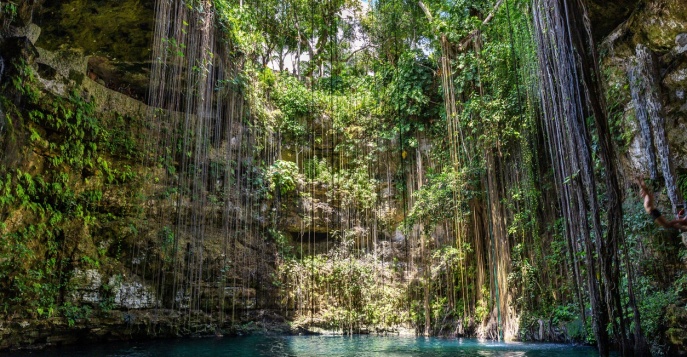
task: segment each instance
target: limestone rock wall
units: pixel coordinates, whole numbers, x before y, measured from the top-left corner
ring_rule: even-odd
[[[671,148],[672,160],[679,175],[687,169],[686,143],[687,115],[687,29],[687,3],[679,0],[651,1],[637,8],[628,19],[603,39],[600,47],[603,57],[603,65],[608,81],[607,86],[615,93],[609,99],[613,105],[619,105],[622,109],[622,124],[617,127],[617,131],[629,131],[625,137],[630,139],[627,153],[626,172],[641,173],[648,177],[648,167],[647,158],[642,149],[644,145],[639,134],[639,126],[636,120],[635,108],[630,95],[631,84],[628,74],[631,70],[635,60],[635,50],[638,44],[648,47],[656,58],[661,94],[660,100],[663,106],[661,114],[665,119],[665,128]]]
[[[600,48],[609,104],[612,109],[610,116],[619,146],[626,185],[627,203],[636,205],[640,219],[644,219],[636,188],[631,186],[634,176],[650,178],[647,145],[640,134],[639,111],[650,109],[646,102],[633,100],[633,87],[638,85],[638,79],[631,75],[636,68],[638,48],[642,51],[646,48],[656,65],[655,72],[657,83],[650,93],[640,93],[644,96],[656,96],[660,107],[658,113],[665,121],[664,127],[671,154],[669,159],[675,172],[677,191],[687,195],[687,2],[680,0],[660,0],[639,2],[629,17],[600,41]],[[684,263],[675,256],[680,249],[684,249],[677,234],[663,233],[671,238],[647,238],[651,235],[647,233],[639,240],[648,247],[654,247],[658,244],[673,253],[669,256],[655,251],[652,260],[661,267],[658,276],[666,277],[642,286],[649,295],[677,289],[674,280],[684,269]],[[684,354],[687,333],[684,309],[671,305],[662,310],[657,329],[643,332],[651,335],[652,351],[669,355]],[[672,211],[659,158],[656,191],[657,204],[666,217],[673,217]],[[677,298],[683,306],[687,296],[677,291]],[[652,276],[652,268],[642,270],[641,275]],[[640,301],[641,306],[652,306],[656,301]],[[658,147],[652,147],[658,157]],[[634,214],[626,208],[626,215]]]
[[[205,231],[203,274],[198,298],[206,308],[202,311],[189,309],[187,292],[179,291],[176,297],[170,297],[170,289],[158,281],[164,260],[163,235],[152,208],[173,192],[155,179],[158,168],[145,165],[152,160],[150,148],[156,137],[146,119],[154,110],[144,103],[147,92],[154,1],[136,1],[74,2],[19,1],[21,16],[9,21],[0,33],[0,87],[0,183],[9,187],[24,176],[49,180],[65,180],[59,184],[83,203],[78,208],[88,210],[82,219],[68,201],[58,208],[67,221],[50,230],[55,236],[37,236],[25,245],[32,257],[8,276],[4,268],[11,265],[12,248],[0,241],[0,307],[0,350],[55,345],[66,343],[161,336],[231,333],[240,324],[258,319],[250,315],[255,308],[273,307],[276,301],[271,278],[275,248],[261,236],[261,212],[248,209],[245,191],[238,194],[232,206],[237,218],[232,224],[256,227],[239,233],[230,251],[225,250],[227,240],[223,217],[217,204],[208,208],[212,222]],[[59,153],[62,133],[41,120],[28,118],[40,111],[50,112],[54,102],[64,103],[67,112],[73,99],[80,105],[92,105],[94,113],[88,115],[107,135],[96,139],[86,136],[80,139],[98,158],[86,165],[80,163],[55,164],[55,153]],[[26,226],[33,230],[43,219],[37,208],[34,214],[21,204],[0,204],[0,237]],[[5,288],[22,289],[19,280],[35,282],[27,302],[5,294]],[[228,253],[234,266],[225,286],[219,285],[217,275],[226,273],[220,265]],[[239,150],[244,127],[239,127],[231,141],[231,151]],[[165,274],[168,284],[178,279],[173,271]],[[81,199],[95,193],[90,205]],[[185,209],[169,204],[159,209]],[[181,247],[186,247],[187,237],[179,237]],[[15,85],[13,81],[21,77],[26,85]],[[11,182],[5,182],[5,173],[13,177]],[[55,259],[57,267],[44,265]],[[212,314],[218,311],[225,315],[220,318]],[[36,270],[27,280],[22,276]],[[54,273],[49,277],[40,276],[49,271]],[[240,159],[250,163],[251,156]]]

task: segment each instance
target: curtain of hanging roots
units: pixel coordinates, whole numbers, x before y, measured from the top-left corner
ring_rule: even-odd
[[[251,187],[253,171],[246,168],[245,164],[255,154],[252,150],[254,133],[241,126],[244,99],[229,83],[242,67],[242,58],[232,55],[231,44],[215,37],[217,19],[211,1],[205,0],[190,8],[184,1],[157,0],[156,5],[156,21],[149,97],[150,111],[149,118],[155,134],[149,141],[151,154],[147,163],[154,171],[155,181],[159,180],[159,197],[151,207],[157,222],[152,231],[159,238],[161,250],[152,264],[159,270],[142,276],[153,276],[157,295],[163,306],[186,311],[185,325],[192,326],[200,321],[222,323],[231,316],[233,322],[237,313],[255,305],[258,296],[246,287],[263,285],[262,266],[254,252],[265,252],[262,241],[254,238],[259,232],[253,223],[255,200]],[[219,253],[219,258],[211,261],[207,249]]]
[[[621,196],[616,165],[617,161],[609,130],[597,59],[586,10],[581,1],[533,0],[533,7],[540,72],[542,107],[545,125],[556,175],[556,187],[566,220],[566,236],[574,250],[579,237],[583,238],[586,262],[588,295],[592,307],[593,327],[599,350],[602,355],[607,355],[609,348],[608,325],[624,356],[631,354],[627,338],[628,325],[620,295],[620,249],[623,245]],[[595,172],[592,149],[592,136],[598,143],[595,154],[600,158],[602,174]],[[643,340],[639,326],[635,326],[635,353],[641,353]],[[629,305],[635,315],[640,314],[632,298]],[[599,202],[599,192],[605,192],[605,202]],[[587,125],[587,117],[593,118],[593,125]]]

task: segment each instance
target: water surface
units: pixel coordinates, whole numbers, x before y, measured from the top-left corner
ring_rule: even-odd
[[[456,356],[471,357],[506,356],[510,357],[523,356],[559,356],[564,357],[599,356],[593,347],[537,343],[506,343],[465,339],[450,339],[415,337],[345,336],[273,336],[253,335],[241,337],[160,340],[149,342],[124,342],[82,346],[73,346],[37,352],[25,352],[11,355],[24,356],[75,356],[142,357],[165,356],[174,357],[247,356],[343,356],[408,357],[412,356],[443,357]]]

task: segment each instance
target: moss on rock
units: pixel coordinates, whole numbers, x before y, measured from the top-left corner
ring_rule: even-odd
[[[43,34],[36,45],[53,51],[65,46],[82,48],[87,55],[98,54],[110,58],[127,61],[140,61],[149,60],[151,53],[151,40],[153,31],[154,11],[154,2],[150,0],[97,1],[77,0],[62,2],[50,2],[46,4],[40,17],[36,22],[43,28]]]
[[[676,37],[685,31],[685,23],[687,23],[687,3],[683,0],[662,0],[664,1],[649,2],[644,10],[636,15],[630,29],[634,34],[633,42],[646,44],[653,51],[659,53],[664,53],[676,46]]]

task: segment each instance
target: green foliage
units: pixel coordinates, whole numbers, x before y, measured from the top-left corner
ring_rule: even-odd
[[[665,318],[666,308],[670,305],[679,303],[679,292],[675,289],[671,288],[664,290],[657,290],[655,284],[650,281],[647,277],[638,277],[636,285],[639,289],[639,307],[641,319],[641,326],[642,330],[649,339],[659,339],[664,331],[667,322]],[[685,281],[685,274],[679,280]]]
[[[0,2],[0,17],[5,23],[5,27],[14,20],[17,16],[17,4],[11,1],[5,2]]]
[[[371,178],[366,167],[361,163],[350,169],[340,169],[335,171],[326,160],[315,157],[313,159],[306,161],[304,170],[307,178],[312,182],[324,184],[328,187],[327,194],[330,199],[339,199],[341,208],[348,207],[355,207],[361,209],[368,209],[373,207],[377,201],[377,180]]]
[[[490,312],[489,299],[489,290],[485,285],[482,289],[483,299],[477,301],[477,305],[475,309],[475,317],[476,321],[481,322],[485,321]]]
[[[310,90],[294,77],[287,75],[280,75],[276,84],[273,96],[274,102],[281,113],[278,124],[279,130],[286,134],[290,134],[295,140],[305,140],[306,128],[304,123],[308,120],[312,120],[313,117],[318,114],[318,106],[319,96],[316,97],[315,92]]]
[[[94,109],[92,103],[85,101],[74,92],[69,96],[69,102],[65,103],[61,98],[57,97],[50,101],[50,106],[47,110],[37,109],[28,112],[29,121],[49,132],[58,134],[61,140],[52,142],[42,138],[38,131],[33,128],[29,128],[32,132],[31,139],[36,145],[51,152],[49,161],[52,166],[57,168],[64,164],[71,166],[76,170],[80,170],[84,168],[93,169],[97,162],[97,142],[101,140],[102,130],[99,122],[93,115]]]
[[[68,302],[60,306],[59,310],[62,316],[66,318],[69,327],[74,327],[77,320],[83,319],[87,319],[92,315],[92,310],[90,306],[86,305],[78,306],[80,305],[75,305],[69,302]]]
[[[306,178],[311,181],[316,181],[328,183],[332,180],[332,170],[327,161],[323,158],[314,157],[314,158],[306,160],[304,166],[304,173]]]
[[[565,305],[559,305],[554,307],[551,318],[551,322],[555,325],[557,325],[561,323],[568,322],[572,321],[579,317],[579,309],[576,305],[572,304]]]
[[[612,69],[610,67],[604,71],[605,82],[609,84],[605,87],[606,101],[608,108],[608,117],[610,128],[610,132],[613,133],[613,139],[620,152],[626,152],[629,148],[634,135],[632,127],[628,122],[633,119],[625,117],[624,104],[630,102],[629,87],[629,83],[620,83],[619,79],[624,79],[626,75],[620,68]]]
[[[351,257],[350,241],[324,255],[319,255],[298,260],[288,258],[279,268],[279,281],[277,285],[282,289],[282,304],[296,310],[296,320],[308,321],[311,306],[316,307],[314,312],[318,317],[317,324],[326,328],[340,329],[344,332],[356,332],[365,327],[389,328],[408,320],[401,287],[392,283],[391,277],[395,274],[386,267],[379,267],[370,255],[358,259]]]
[[[169,226],[164,226],[158,233],[163,255],[163,260],[167,261],[171,261],[174,250],[175,235],[173,229]]]
[[[365,108],[369,111],[369,115],[363,117],[373,121],[375,126],[356,124],[369,133],[375,133],[379,137],[391,140],[402,140],[396,145],[407,152],[411,148],[418,148],[417,135],[422,132],[426,132],[436,128],[440,131],[445,129],[444,124],[439,120],[439,103],[441,99],[438,95],[436,79],[434,75],[435,64],[420,51],[410,51],[402,53],[397,65],[387,63],[379,65],[372,83],[367,86],[368,96],[353,101],[363,103]]]
[[[370,178],[366,168],[359,166],[354,170],[346,171],[340,171],[338,175],[334,175],[333,181],[338,188],[340,196],[342,200],[342,207],[355,206],[365,209],[373,207],[377,200],[376,184],[376,180]]]
[[[183,43],[179,43],[173,38],[161,38],[162,44],[167,55],[171,58],[177,57],[182,58],[184,57],[184,51],[186,47]]]
[[[294,162],[289,161],[277,160],[273,165],[268,168],[265,174],[265,179],[268,184],[270,196],[276,194],[283,196],[295,190],[300,179],[300,175],[298,171],[298,168]]]
[[[111,311],[114,307],[115,302],[115,298],[113,290],[113,285],[107,284],[102,284],[100,288],[101,294],[101,300],[97,307],[101,312],[107,312]]]
[[[0,284],[11,304],[29,304],[29,310],[46,311],[54,308],[59,290],[66,287],[66,277],[61,274],[66,262],[61,258],[64,242],[65,229],[73,222],[77,221],[86,226],[92,225],[95,220],[88,209],[100,194],[92,192],[78,195],[71,189],[67,175],[60,175],[52,182],[40,175],[33,176],[18,169],[13,173],[8,173],[0,184],[4,188],[0,208],[0,212],[24,212],[25,225],[14,227],[4,234],[5,238],[0,246]]]
[[[20,58],[19,60],[12,63],[17,74],[12,77],[12,84],[15,91],[27,99],[29,103],[37,103],[39,99],[40,94],[37,88],[37,80],[33,70],[23,58]]]
[[[430,12],[434,14],[432,24],[432,29],[438,33],[442,33],[446,35],[449,40],[454,43],[459,43],[472,31],[481,27],[482,19],[491,9],[494,3],[486,0],[474,0],[430,1],[425,2],[430,8]]]
[[[103,207],[104,197],[112,187],[137,180],[138,176],[128,164],[117,167],[104,155],[108,153],[134,159],[135,143],[125,139],[125,123],[120,122],[112,126],[105,124],[106,120],[96,114],[94,103],[73,92],[65,99],[38,90],[32,68],[26,66],[12,82],[23,87],[14,89],[21,94],[22,107],[7,112],[16,133],[26,133],[27,141],[18,167],[0,167],[0,242],[0,290],[4,291],[0,303],[0,314],[39,318],[51,317],[58,312],[72,321],[78,316],[87,316],[90,308],[66,304],[65,298],[73,287],[69,283],[74,267],[101,269],[108,261],[106,248],[95,248],[92,233],[97,232],[100,226],[116,219],[114,206]]]
[[[543,293],[537,284],[538,274],[536,267],[530,261],[529,257],[525,256],[523,251],[525,247],[521,244],[516,244],[513,248],[511,254],[511,271],[508,277],[509,286],[517,287],[519,293],[517,295],[515,306],[521,308],[526,307],[527,302],[535,300],[535,298]]]
[[[392,71],[392,78],[388,87],[388,91],[390,106],[394,113],[402,118],[410,118],[425,119],[429,118],[434,114],[433,107],[429,107],[430,99],[430,94],[433,83],[432,65],[424,55],[419,52],[407,52],[402,54],[397,67],[387,67],[387,70]]]
[[[107,128],[101,131],[102,136],[102,140],[105,146],[106,152],[115,157],[133,161],[142,159],[142,153],[139,149],[139,145],[136,139],[136,134],[131,128],[140,127],[138,119],[127,116],[116,114],[114,119],[107,122]]]
[[[273,88],[277,80],[277,77],[274,72],[269,67],[265,67],[258,75],[258,79],[265,87],[269,88]]]
[[[687,171],[678,171],[677,180],[677,186],[678,190],[682,193],[682,197],[687,197]]]
[[[674,232],[666,232],[652,222],[651,218],[647,216],[641,202],[635,196],[626,201],[624,207],[624,225],[626,237],[625,253],[632,268],[636,273],[634,277],[633,287],[641,319],[641,328],[648,341],[652,346],[652,351],[663,353],[664,347],[662,341],[665,335],[666,329],[670,328],[674,323],[668,313],[672,306],[681,306],[686,288],[687,277],[681,268],[672,268],[682,266],[680,255],[684,254],[684,249],[677,239]],[[622,284],[625,291],[628,283],[625,278]],[[628,296],[622,296],[627,301]],[[631,328],[635,328],[633,322]]]
[[[268,231],[269,236],[273,239],[277,246],[278,251],[281,255],[283,257],[288,259],[293,258],[292,255],[293,246],[291,244],[290,240],[287,235],[280,231],[273,228],[269,228]]]
[[[506,42],[489,42],[479,55],[471,52],[460,55],[457,60],[459,68],[463,69],[455,80],[456,91],[462,94],[465,99],[463,103],[463,109],[460,113],[460,122],[464,132],[468,139],[485,148],[498,148],[519,142],[522,134],[526,129],[528,122],[522,119],[523,114],[520,105],[519,93],[515,85],[509,64],[504,58],[510,58],[510,48]]]
[[[237,56],[239,53],[250,54],[264,42],[264,38],[259,28],[260,24],[257,20],[257,15],[253,6],[247,6],[241,7],[238,2],[227,0],[214,0],[212,1],[218,21],[217,21],[219,29],[224,33],[226,41],[233,45],[231,48],[235,49]]]
[[[429,25],[420,7],[413,3],[411,7],[404,1],[379,1],[369,3],[373,10],[361,19],[361,26],[370,37],[370,42],[377,47],[377,56],[389,63],[396,63],[402,54],[410,49],[420,41],[425,41],[435,35],[430,33]]]
[[[436,175],[429,175],[427,184],[420,189],[414,192],[416,202],[410,211],[407,218],[404,223],[408,228],[418,223],[422,223],[426,232],[431,232],[437,224],[453,217],[456,212],[456,205],[461,203],[456,200],[460,192],[466,188],[465,176],[450,169],[445,169],[445,171]]]

